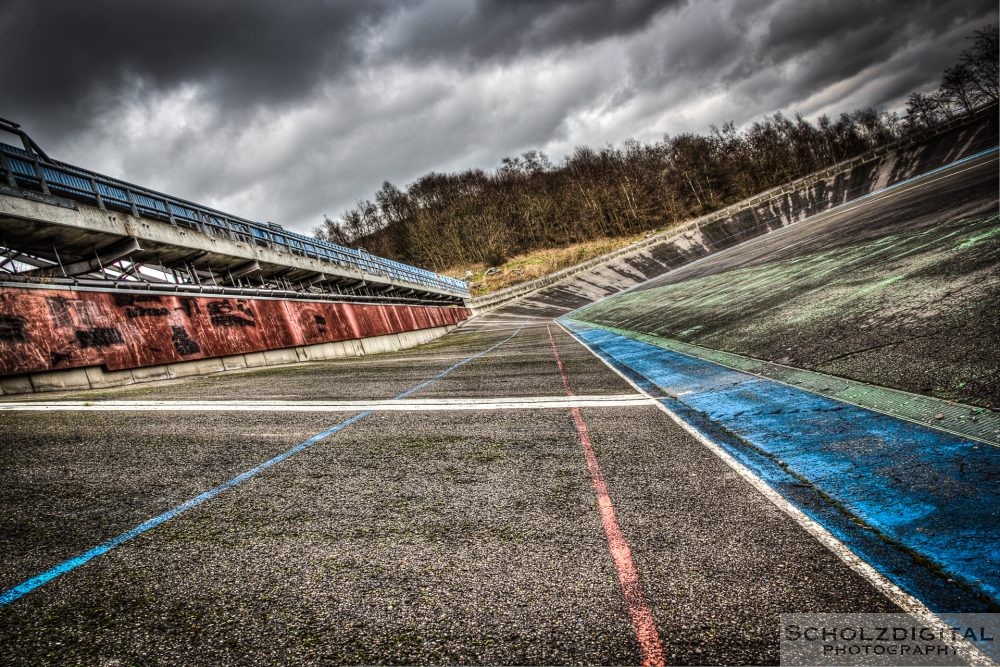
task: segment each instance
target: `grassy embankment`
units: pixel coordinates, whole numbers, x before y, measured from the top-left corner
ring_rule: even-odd
[[[647,232],[642,234],[624,237],[606,238],[574,244],[565,247],[542,249],[515,256],[496,267],[489,267],[483,264],[458,265],[440,273],[464,280],[467,272],[471,271],[472,275],[468,280],[473,297],[488,294],[511,286],[538,278],[634,243],[655,232]],[[496,272],[486,275],[489,268],[497,268]]]

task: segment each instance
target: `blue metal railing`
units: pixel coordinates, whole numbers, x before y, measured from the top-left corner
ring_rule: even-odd
[[[319,239],[287,230],[273,223],[259,223],[147,189],[67,164],[45,159],[26,150],[0,142],[0,180],[13,187],[55,194],[79,201],[193,229],[207,234],[284,250],[293,254],[328,262],[368,274],[406,282],[460,296],[469,296],[468,287],[463,281]]]

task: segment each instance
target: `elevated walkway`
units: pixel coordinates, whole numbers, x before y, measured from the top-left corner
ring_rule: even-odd
[[[247,293],[294,292],[311,298],[319,295],[410,303],[461,303],[469,293],[463,281],[290,231],[276,224],[256,222],[51,159],[17,124],[0,119],[0,270],[0,281],[52,283],[63,285],[183,292]]]

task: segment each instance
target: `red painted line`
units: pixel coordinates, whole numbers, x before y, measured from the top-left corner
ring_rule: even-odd
[[[643,656],[642,665],[665,665],[664,651],[651,609],[646,598],[628,543],[621,530],[611,498],[590,439],[588,430],[579,408],[571,408],[573,420],[579,435],[598,504],[608,547],[616,568],[618,578],[635,634]],[[550,328],[546,326],[553,352],[567,395],[575,396],[570,386],[567,374]]]

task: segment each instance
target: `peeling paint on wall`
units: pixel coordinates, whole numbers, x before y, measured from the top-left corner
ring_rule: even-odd
[[[468,319],[470,312],[460,307],[359,304],[97,292],[84,292],[23,288],[4,288],[0,290],[0,375],[5,375],[94,366],[115,370],[376,336],[456,324]]]

